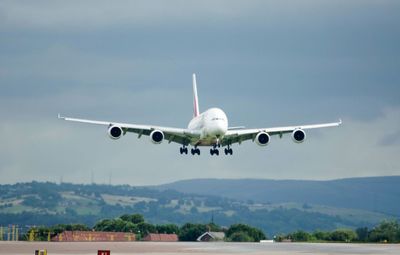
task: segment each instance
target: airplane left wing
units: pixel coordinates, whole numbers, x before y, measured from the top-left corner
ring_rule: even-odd
[[[92,120],[75,118],[65,117],[58,115],[58,118],[68,121],[106,126],[109,128],[114,127],[119,127],[122,131],[122,135],[124,135],[128,132],[137,133],[139,138],[143,135],[149,136],[154,130],[161,131],[164,135],[164,139],[168,141],[169,143],[173,142],[184,145],[188,145],[193,140],[199,139],[200,133],[192,130],[179,128],[167,127],[147,125],[143,125],[105,121]]]
[[[264,132],[271,136],[274,135],[278,135],[282,138],[282,134],[291,133],[296,130],[303,130],[320,128],[340,126],[342,123],[341,119],[339,122],[327,123],[322,124],[302,125],[297,126],[277,127],[270,128],[248,129],[232,130],[228,130],[223,139],[221,143],[222,146],[230,145],[234,143],[240,143],[250,139],[254,141],[258,133]]]

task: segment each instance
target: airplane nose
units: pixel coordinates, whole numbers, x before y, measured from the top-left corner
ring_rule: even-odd
[[[227,127],[225,127],[224,123],[218,123],[215,127],[214,131],[216,136],[218,137],[222,136],[226,133],[227,129]]]

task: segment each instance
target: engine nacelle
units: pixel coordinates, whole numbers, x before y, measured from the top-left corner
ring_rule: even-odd
[[[269,141],[270,141],[270,137],[268,133],[264,132],[259,132],[256,136],[255,138],[255,142],[260,146],[264,146],[268,145]]]
[[[153,130],[150,134],[151,141],[155,144],[159,144],[163,141],[164,137],[164,133],[162,131],[158,130]]]
[[[292,133],[292,140],[297,143],[302,143],[306,139],[306,135],[305,131],[304,131],[301,129],[295,129]]]
[[[122,128],[118,126],[113,125],[109,127],[108,132],[109,137],[114,140],[118,139],[122,136],[123,132]]]

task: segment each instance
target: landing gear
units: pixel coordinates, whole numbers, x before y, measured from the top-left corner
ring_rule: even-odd
[[[219,154],[219,149],[218,151],[217,147],[220,147],[219,141],[218,140],[216,145],[215,143],[213,146],[214,147],[210,149],[210,154],[213,155],[214,155],[214,154],[218,156]]]
[[[191,154],[193,155],[198,154],[196,155],[200,155],[200,150],[196,147],[195,147],[191,149]],[[182,147],[180,147],[180,154],[188,154],[188,149],[185,145]]]
[[[184,147],[180,147],[180,154],[187,154],[188,152],[188,150],[186,146],[182,146]]]
[[[200,155],[200,150],[197,148],[192,148],[191,151],[192,156],[193,155],[197,154]]]
[[[228,148],[230,147],[224,149],[225,155],[229,155],[228,154],[232,155],[233,153],[233,152],[232,148]]]
[[[211,148],[210,150],[210,154],[213,155],[214,155],[214,154],[218,156],[219,155],[219,151],[220,150],[216,149]]]

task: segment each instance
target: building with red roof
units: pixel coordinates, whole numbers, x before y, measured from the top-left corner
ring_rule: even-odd
[[[163,242],[176,242],[180,240],[176,234],[163,234],[151,233],[147,235],[142,239],[145,241]]]

